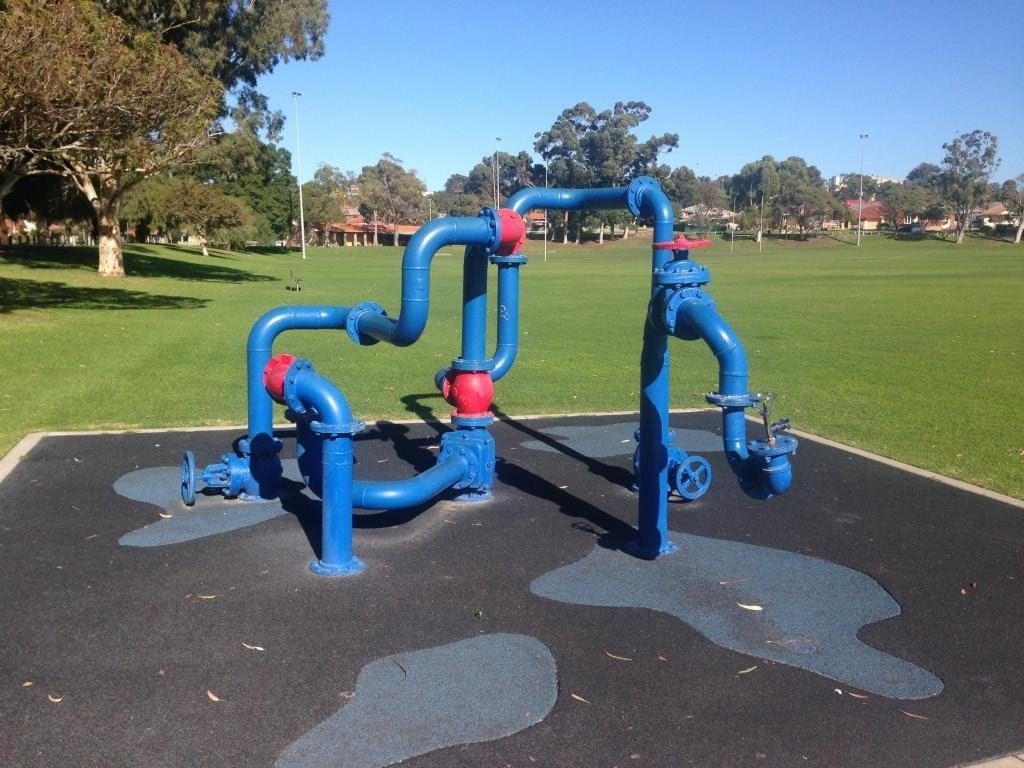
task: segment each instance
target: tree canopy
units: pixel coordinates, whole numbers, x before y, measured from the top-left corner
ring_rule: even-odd
[[[988,198],[990,176],[999,165],[997,137],[987,131],[976,130],[958,135],[942,147],[945,152],[940,177],[940,186],[943,197],[956,219],[956,242],[960,243],[977,206]]]
[[[177,50],[160,42],[156,35],[131,28],[96,5],[82,0],[9,0],[0,16],[0,61],[6,85],[0,97],[0,147],[8,174],[55,173],[70,179],[93,208],[99,232],[99,273],[111,276],[124,275],[117,211],[121,194],[138,181],[182,162],[209,139],[209,127],[222,102],[219,82],[194,70]]]

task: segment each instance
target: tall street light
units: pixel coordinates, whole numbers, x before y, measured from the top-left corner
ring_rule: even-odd
[[[494,207],[496,211],[500,206],[500,172],[499,149],[501,137],[496,137],[496,146],[494,158]]]
[[[857,248],[861,245],[862,222],[863,202],[863,173],[864,151],[864,140],[869,138],[869,134],[859,134],[860,148],[859,197],[858,214],[857,237]]]
[[[546,208],[544,211],[544,262],[547,262],[548,258],[548,211]],[[544,161],[545,179],[544,184],[546,190],[548,187],[548,158],[545,156]]]
[[[306,250],[306,244],[304,224],[304,211],[301,172],[300,136],[298,99],[302,94],[297,91],[293,91],[292,94],[295,104],[296,136],[296,175],[298,186],[298,196],[299,202],[300,224],[301,251],[303,260],[307,259]]]

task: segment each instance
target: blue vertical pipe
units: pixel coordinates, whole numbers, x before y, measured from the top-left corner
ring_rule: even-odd
[[[463,369],[476,371],[487,370],[490,366],[486,361],[487,282],[488,251],[480,246],[469,246],[465,249],[463,275],[463,296],[461,360],[458,365]]]
[[[645,323],[641,356],[641,389],[639,437],[640,465],[638,483],[638,531],[637,548],[641,554],[650,557],[673,551],[675,547],[668,539],[668,503],[670,368],[667,333],[648,319]],[[653,244],[672,242],[674,238],[674,214],[670,200],[653,180],[642,178],[631,184],[632,201],[631,210],[653,220]],[[652,297],[656,286],[653,277],[654,270],[660,270],[673,256],[671,249],[652,248]]]
[[[327,379],[309,369],[304,370],[298,362],[290,367],[285,379],[285,396],[295,411],[300,408],[313,409],[319,419],[311,424],[311,429],[323,440],[322,515],[321,556],[310,565],[312,571],[320,575],[345,575],[355,573],[362,569],[362,563],[353,555],[352,538],[352,520],[353,454],[352,439],[353,421],[350,408],[343,394]]]
[[[667,537],[668,446],[669,442],[669,384],[670,364],[667,332],[648,321],[644,325],[641,359],[641,386],[639,450],[640,454],[639,493],[639,521],[636,548],[641,555],[652,557],[675,549]],[[521,190],[511,197],[507,206],[520,215],[529,210],[541,208],[560,210],[581,209],[627,208],[635,215],[651,219],[653,223],[653,244],[668,243],[674,240],[674,213],[671,202],[654,179],[640,176],[626,188],[581,189],[535,188]],[[652,248],[652,295],[656,287],[653,274],[674,257],[670,248]]]
[[[498,265],[497,316],[496,345],[491,372],[492,381],[496,381],[503,377],[510,369],[516,358],[518,347],[519,319],[519,291],[520,279],[519,268],[527,259],[519,254],[506,257],[495,257],[491,260]]]

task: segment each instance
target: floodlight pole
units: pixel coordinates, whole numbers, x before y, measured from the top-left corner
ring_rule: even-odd
[[[864,147],[864,140],[868,138],[869,134],[859,134],[860,146],[859,198],[858,211],[857,240],[857,248],[861,245],[862,222],[863,200],[863,169]]]
[[[544,215],[544,262],[546,263],[548,259],[548,210],[545,208]],[[546,190],[548,187],[548,159],[545,157],[544,161],[545,177],[544,185]]]
[[[298,99],[302,94],[297,91],[293,91],[292,94],[295,105],[296,133],[296,176],[297,180],[300,215],[300,226],[301,252],[303,261],[307,258],[305,233],[304,224],[304,214],[303,197],[301,177],[301,161]]]
[[[499,150],[501,139],[501,137],[496,137],[496,145],[494,157],[494,207],[497,211],[500,207],[500,169]]]

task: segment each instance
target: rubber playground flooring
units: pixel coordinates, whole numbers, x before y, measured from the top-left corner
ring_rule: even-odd
[[[710,461],[715,479],[703,498],[670,503],[670,530],[679,551],[650,562],[622,551],[635,518],[636,499],[631,489],[634,415],[501,420],[493,428],[499,458],[493,500],[475,504],[443,499],[414,510],[356,516],[355,551],[366,567],[355,576],[324,579],[307,570],[319,538],[319,502],[293,481],[280,502],[251,504],[203,495],[191,510],[178,499],[180,454],[192,449],[201,465],[215,462],[245,430],[49,436],[34,444],[0,483],[0,766],[352,767],[549,766],[955,766],[1024,750],[1024,642],[1024,509],[802,437],[789,493],[763,502],[744,495],[721,453],[718,412],[672,414],[679,446]],[[357,478],[400,479],[434,464],[442,424],[379,424],[357,438]],[[286,460],[294,445],[284,431]]]

